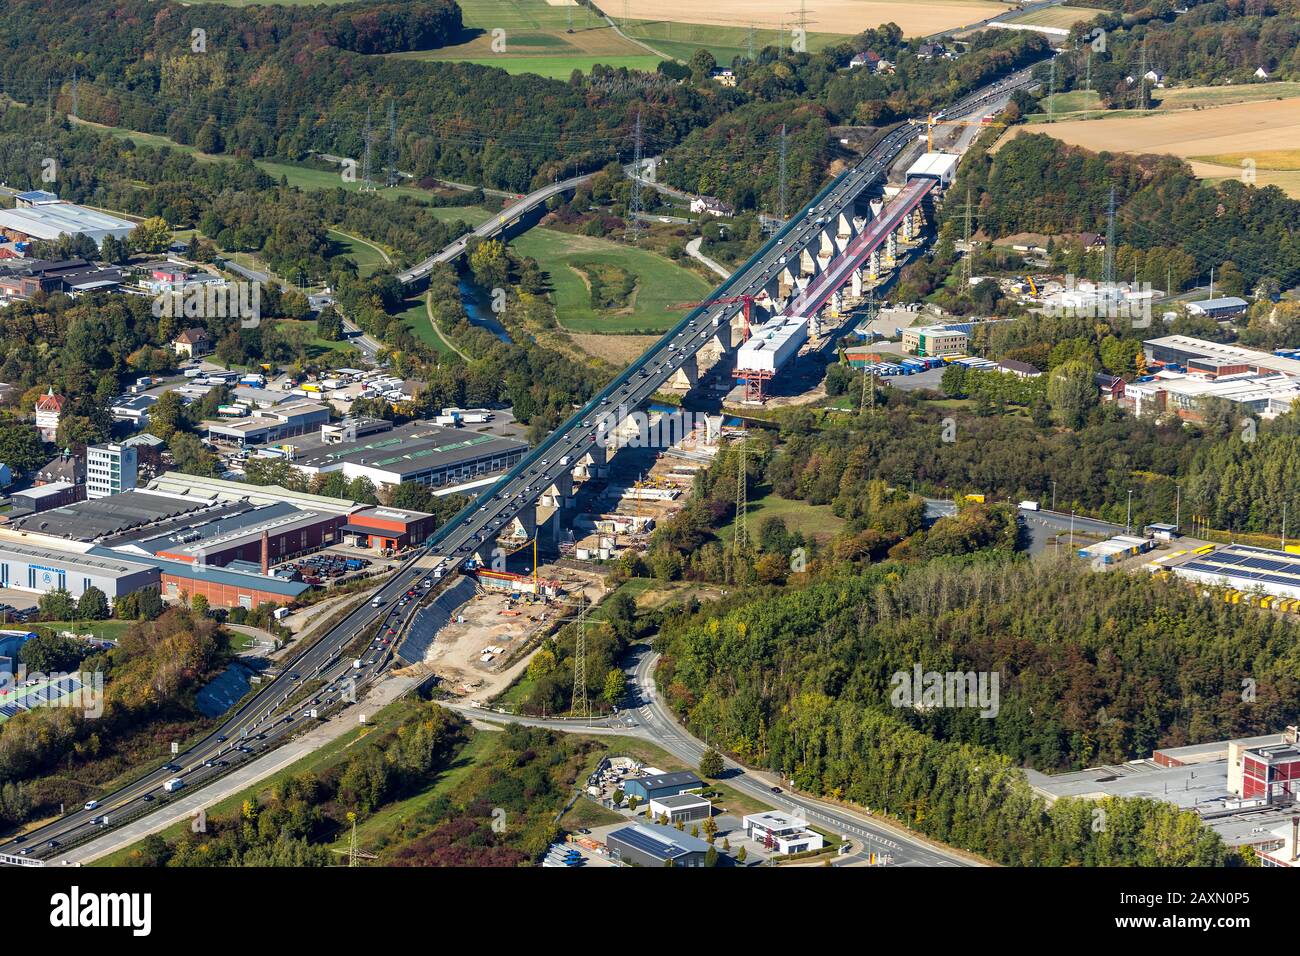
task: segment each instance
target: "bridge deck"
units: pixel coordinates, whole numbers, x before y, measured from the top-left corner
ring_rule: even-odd
[[[823,272],[814,277],[807,287],[789,303],[782,314],[794,316],[806,316],[814,314],[823,306],[833,293],[847,282],[853,271],[863,263],[917,206],[936,184],[932,179],[917,179],[908,184],[885,209],[883,215],[870,223]]]

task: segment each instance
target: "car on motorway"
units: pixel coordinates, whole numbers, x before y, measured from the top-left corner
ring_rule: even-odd
[[[775,793],[773,794],[778,794],[782,793],[782,788],[775,786],[770,787],[770,792]]]
[[[180,765],[173,763],[168,763],[163,765],[162,769],[169,772],[174,773],[179,772],[181,769]]]
[[[93,811],[99,807],[99,802],[95,800],[92,800],[87,802],[84,806],[84,810],[89,811]]]
[[[155,801],[155,796],[151,793],[146,793],[141,798],[143,802],[150,803]]]

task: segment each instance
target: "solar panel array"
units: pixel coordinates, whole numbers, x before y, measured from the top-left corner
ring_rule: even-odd
[[[1204,574],[1243,578],[1262,584],[1274,584],[1300,588],[1300,556],[1285,555],[1281,552],[1244,545],[1234,545],[1184,563],[1179,566],[1179,570],[1197,571]]]

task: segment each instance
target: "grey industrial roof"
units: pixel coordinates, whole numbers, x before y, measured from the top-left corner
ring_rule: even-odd
[[[1230,296],[1197,301],[1189,303],[1189,306],[1194,306],[1200,309],[1211,310],[1226,308],[1241,308],[1248,305],[1248,301],[1240,297]]]
[[[677,794],[653,798],[653,802],[671,809],[677,809],[698,806],[702,804],[710,804],[710,801],[703,797],[689,793]]]
[[[487,456],[527,450],[528,445],[517,440],[489,434],[472,433],[436,426],[416,424],[381,433],[376,436],[330,446],[328,450],[296,460],[298,465],[308,468],[322,469],[345,463],[385,470],[400,474],[429,470]]]
[[[205,500],[190,500],[138,491],[130,491],[107,497],[77,502],[63,507],[15,519],[10,524],[20,530],[83,541],[90,541],[176,515],[196,511],[211,503]]]
[[[649,776],[630,778],[627,782],[634,782],[644,787],[647,791],[666,786],[679,786],[683,785],[693,787],[702,786],[703,782],[700,778],[690,771],[678,771]]]
[[[259,538],[263,530],[276,534],[291,530],[314,526],[322,521],[340,517],[337,513],[299,509],[291,504],[282,502],[251,509],[237,514],[220,516],[201,524],[135,542],[137,546],[156,554],[160,552],[196,554],[202,550],[225,549]]]
[[[66,567],[105,575],[122,576],[148,571],[151,567],[143,561],[130,560],[116,553],[98,554],[95,548],[86,553],[58,549],[5,540],[0,542],[0,557],[10,557],[28,561],[35,560],[61,564]]]

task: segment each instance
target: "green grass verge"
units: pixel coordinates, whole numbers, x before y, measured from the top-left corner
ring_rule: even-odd
[[[358,275],[364,278],[383,268],[387,263],[383,253],[378,246],[335,229],[331,229],[327,231],[336,247],[335,255],[351,260],[357,265]]]
[[[521,253],[535,259],[550,276],[559,323],[566,329],[579,332],[627,333],[641,331],[664,332],[680,319],[680,313],[667,311],[671,303],[703,299],[712,287],[702,278],[655,253],[601,239],[536,228],[512,240],[512,245]],[[589,290],[579,271],[572,266],[578,262],[605,263],[622,269],[637,276],[637,288],[631,308],[607,312],[592,309]]]
[[[99,621],[69,621],[33,622],[27,626],[34,630],[48,629],[56,633],[66,630],[81,634],[94,634],[96,639],[109,640],[119,640],[135,622],[123,620],[101,620]],[[3,625],[7,627],[22,629],[20,625]]]

